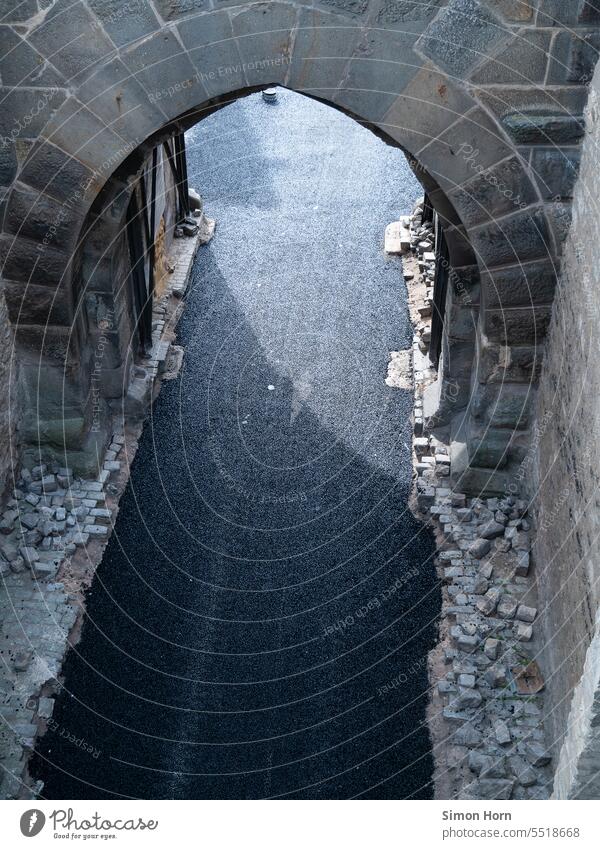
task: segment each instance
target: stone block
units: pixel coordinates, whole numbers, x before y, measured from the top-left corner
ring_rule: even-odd
[[[373,29],[367,31],[360,43],[359,53],[349,61],[341,88],[336,94],[335,101],[368,121],[382,121],[400,94],[417,72],[423,60],[413,52],[414,36],[413,32],[399,32]]]
[[[454,81],[431,67],[423,67],[415,75],[387,113],[382,124],[382,128],[411,152],[416,153],[433,138],[437,138],[459,115],[463,115],[476,105],[474,100]],[[435,201],[435,208],[442,211],[446,220],[454,220],[456,213],[451,209],[441,209],[440,202]],[[422,170],[421,163],[413,163],[418,176]],[[451,207],[446,198],[441,196],[447,207]],[[432,191],[437,186],[431,185]]]
[[[469,180],[466,184],[450,192],[450,196],[458,211],[465,226],[472,226],[509,213],[517,211],[529,206],[537,200],[537,194],[527,175],[523,164],[519,158],[514,157],[488,169]],[[478,157],[474,157],[473,162],[477,161]]]
[[[187,53],[183,51],[174,33],[168,29],[163,29],[158,33],[148,38],[121,53],[121,58],[128,70],[147,91],[150,103],[158,105],[165,116],[172,118],[198,105],[204,98],[204,90],[201,83],[198,79],[196,70]]]
[[[502,119],[502,125],[508,134],[516,144],[545,145],[578,144],[585,132],[585,126],[583,118],[579,115],[523,113],[519,112],[505,115]]]
[[[489,340],[503,345],[536,346],[543,342],[551,319],[551,305],[531,308],[489,309],[483,310],[483,330]]]
[[[526,787],[531,786],[537,782],[537,775],[534,769],[529,765],[525,759],[517,755],[515,755],[509,758],[509,766],[518,783]]]
[[[4,289],[5,299],[10,319],[14,324],[21,322],[27,325],[31,324],[42,325],[48,324],[59,325],[70,325],[72,318],[72,312],[70,299],[64,290],[57,290],[47,286],[27,285],[20,283],[12,283],[6,282]]]
[[[5,231],[14,233],[26,238],[41,241],[45,239],[58,242],[61,246],[67,246],[73,243],[74,236],[70,222],[70,215],[65,218],[63,205],[42,193],[35,190],[22,189],[13,189],[6,212],[4,224]],[[80,206],[79,200],[74,198],[73,203],[74,212]]]
[[[59,86],[64,85],[64,79],[48,63],[44,62],[28,42],[9,26],[4,25],[0,27],[0,78],[5,86]],[[26,4],[21,4],[21,8]]]
[[[434,176],[441,187],[449,191],[473,178],[480,170],[484,170],[509,157],[512,152],[504,140],[495,121],[483,110],[477,106],[419,151],[418,156],[423,165]],[[493,207],[490,213],[494,214]]]
[[[495,13],[502,16],[512,22],[527,23],[533,20],[534,9],[537,7],[534,4],[535,0],[486,0],[486,5],[490,7]]]
[[[470,75],[473,83],[487,85],[491,84],[540,85],[544,83],[548,62],[552,34],[550,30],[528,29],[520,29],[512,41],[503,48],[501,52],[479,67]]]
[[[23,183],[47,194],[60,201],[69,201],[91,178],[93,172],[82,163],[67,154],[59,148],[47,142],[38,142],[31,150],[21,170],[19,180]]]
[[[483,649],[486,656],[491,660],[496,660],[498,653],[500,645],[500,640],[493,638],[486,638]]]
[[[299,23],[289,73],[289,85],[298,91],[329,99],[338,88],[343,79],[349,56],[354,55],[358,41],[362,34],[359,22],[317,9],[301,9]]]
[[[481,779],[468,785],[464,790],[464,794],[463,798],[470,799],[482,799],[491,800],[493,799],[506,800],[511,798],[514,785],[514,781],[506,779]]]
[[[469,461],[471,466],[487,468],[502,468],[508,463],[508,451],[510,446],[512,433],[509,429],[498,429],[485,426],[480,427],[470,422],[467,439],[467,444],[469,456]],[[502,491],[501,478],[494,480],[493,485],[497,487],[496,491]],[[484,491],[490,493],[491,481]],[[489,471],[487,475],[489,481]]]
[[[14,145],[7,141],[5,141],[4,145],[0,147],[0,186],[10,186],[16,175],[18,168],[18,164]]]
[[[36,283],[43,285],[57,286],[68,271],[72,259],[68,251],[62,252],[55,246],[43,246],[25,239],[12,236],[0,237],[0,260],[2,261],[3,275],[5,279],[14,281],[31,282],[33,275]]]
[[[435,487],[427,487],[417,494],[417,503],[419,508],[422,512],[426,512],[435,502]]]
[[[479,639],[476,635],[460,634],[457,638],[456,643],[458,648],[468,653],[472,653],[476,651],[479,646]]]
[[[246,84],[246,78],[242,68],[242,63],[228,14],[222,11],[193,17],[179,21],[178,28],[181,38],[189,53],[191,59],[198,72],[200,82],[209,96],[214,97],[225,92],[243,88]]]
[[[494,308],[502,309],[517,306],[525,306],[529,307],[539,304],[552,304],[556,285],[557,275],[554,265],[550,262],[535,262],[530,264],[482,272],[481,280],[482,303],[485,309]]]
[[[526,744],[525,751],[525,755],[530,764],[536,767],[541,767],[547,765],[552,759],[550,754],[546,750],[542,744],[538,742],[533,741]]]
[[[284,84],[292,52],[292,35],[296,22],[296,8],[288,3],[270,2],[237,9],[230,13],[234,35],[237,40],[239,53],[245,68],[248,85]]]
[[[522,429],[527,427],[529,423],[534,392],[530,386],[522,384],[513,385],[507,382],[502,384],[494,383],[479,387],[473,392],[471,402],[471,414],[476,421],[483,421],[495,428],[501,428]]]
[[[461,745],[471,749],[479,747],[483,740],[483,735],[479,730],[469,723],[465,723],[462,727],[457,729],[454,734],[454,739],[457,745]]]
[[[45,10],[43,25],[36,27],[28,33],[28,40],[41,55],[51,59],[52,63],[65,77],[72,84],[93,71],[103,59],[114,51],[114,46],[101,28],[97,26],[94,17],[82,3],[74,4],[67,0],[57,0]],[[92,37],[82,38],[82,33],[93,33]]]
[[[130,146],[107,126],[103,120],[95,116],[74,97],[69,97],[56,111],[44,127],[44,137],[54,144],[75,157],[93,171],[97,169],[99,164],[110,161],[112,171],[131,151]],[[65,227],[71,219],[70,215],[65,215]],[[78,225],[71,224],[74,233],[78,233]]]
[[[463,77],[506,38],[506,34],[499,22],[486,6],[476,0],[451,0],[430,24],[418,40],[416,46],[417,51],[433,61],[438,67],[455,77]]]
[[[520,551],[518,554],[517,564],[515,568],[515,575],[519,577],[525,577],[528,575],[530,567],[530,553],[527,551]]]
[[[47,87],[27,88],[15,86],[11,88],[5,87],[0,90],[3,108],[0,112],[0,135],[9,139],[36,139],[46,123],[65,100],[66,94],[65,89],[55,86]],[[26,116],[31,117],[26,127],[21,132],[16,132],[14,120],[14,116]]]
[[[105,538],[108,534],[108,527],[104,525],[89,524],[84,526],[83,532],[91,537],[100,537]]]
[[[588,32],[582,31],[577,33],[563,29],[562,33],[558,32],[553,44],[553,48],[549,63],[547,83],[551,85],[570,84],[586,84],[591,81],[596,63],[598,59],[598,52],[600,45],[600,37],[597,31]]]
[[[22,546],[19,550],[20,555],[23,559],[27,565],[31,566],[40,560],[39,555],[36,549],[32,547],[26,546]]]
[[[463,688],[460,688],[458,694],[452,698],[449,706],[452,709],[460,711],[471,708],[478,708],[484,699],[479,691],[468,687]]]
[[[482,538],[490,540],[503,535],[504,533],[504,525],[499,523],[494,520],[490,520],[483,525],[478,529],[478,533]]]
[[[494,735],[498,744],[502,746],[508,746],[512,741],[511,734],[507,723],[502,720],[498,720],[494,722]]]
[[[143,139],[153,134],[164,122],[164,116],[160,108],[162,100],[149,98],[148,94],[119,58],[114,58],[98,68],[90,79],[85,81],[78,89],[78,99],[110,126],[112,130],[124,139]],[[203,93],[198,99],[203,99]]]
[[[377,15],[377,23],[383,26],[387,26],[396,24],[400,25],[409,22],[428,22],[434,17],[444,2],[444,0],[384,0],[383,4]]]
[[[540,148],[532,150],[531,161],[531,166],[543,199],[572,199],[573,191],[579,170],[580,162],[580,151],[569,149],[551,149]]]
[[[545,209],[554,239],[556,250],[558,256],[562,255],[562,248],[570,229],[572,220],[572,207],[569,202],[556,201],[551,203],[547,203]]]
[[[89,6],[101,23],[103,28],[117,46],[124,46],[159,29],[159,23],[149,3],[138,0],[125,3],[121,0],[88,0]],[[158,6],[166,21],[170,19],[168,6],[179,6],[188,8],[196,4],[199,0],[175,0],[170,4],[165,0],[159,0]]]
[[[493,221],[473,229],[471,233],[474,248],[485,265],[491,267],[548,258],[551,252],[548,225],[542,209],[538,208],[519,212],[500,221]]]
[[[507,346],[492,342],[483,333],[479,333],[477,341],[477,354],[475,366],[476,379],[481,383],[495,383],[507,381],[513,383],[520,382],[530,384],[536,382],[539,377],[543,356],[543,346]]]
[[[499,603],[496,611],[498,618],[505,619],[513,619],[516,613],[517,607],[517,602],[511,597],[507,595],[503,595]]]
[[[320,4],[344,15],[360,16],[364,16],[368,10],[369,0],[317,0]]]
[[[534,623],[537,613],[537,609],[526,605],[520,604],[517,609],[515,617],[518,620],[527,623]]]
[[[533,629],[531,625],[522,623],[517,623],[515,635],[516,639],[520,642],[528,642],[532,639],[533,635]]]
[[[58,564],[54,562],[52,563],[37,561],[32,566],[32,573],[37,580],[41,580],[50,581],[54,580],[58,571]]]

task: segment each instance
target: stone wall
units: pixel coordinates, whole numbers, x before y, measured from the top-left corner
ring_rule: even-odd
[[[15,412],[15,404],[11,412],[10,400],[14,397],[12,383],[11,361],[13,342],[13,337],[5,301],[3,294],[0,291],[0,498],[4,492],[10,474],[11,464],[11,451],[14,446],[13,440],[15,424],[14,420]]]
[[[572,227],[565,245],[539,393],[536,430],[530,451],[523,464],[524,480],[535,502],[537,522],[535,561],[545,624],[544,667],[552,671],[546,683],[552,708],[547,717],[548,736],[560,761],[554,791],[558,798],[580,794],[585,798],[600,797],[600,686],[600,640],[597,614],[600,600],[600,553],[598,543],[600,528],[600,330],[600,299],[598,289],[598,270],[600,266],[600,217],[597,203],[600,196],[600,74],[597,69],[592,83],[586,118],[586,133],[580,174],[574,193]]]
[[[14,57],[11,72],[2,67],[5,107],[0,114],[0,135],[7,145],[0,161],[0,185],[9,188],[0,237],[0,263],[20,359],[28,364],[27,400],[38,397],[38,382],[44,386],[44,409],[32,417],[23,442],[32,451],[60,437],[68,451],[96,456],[94,445],[83,445],[91,376],[84,366],[92,360],[83,320],[74,323],[82,282],[74,259],[83,225],[110,175],[126,166],[133,151],[185,130],[210,111],[256,88],[278,84],[320,99],[349,114],[408,153],[442,222],[449,261],[462,291],[468,286],[460,278],[484,271],[476,326],[473,308],[459,300],[449,304],[450,326],[445,340],[440,398],[460,379],[460,393],[446,417],[468,400],[469,426],[457,442],[465,442],[472,470],[470,489],[481,490],[495,468],[505,469],[521,459],[530,410],[523,386],[537,366],[531,352],[546,332],[553,297],[546,282],[568,226],[570,203],[555,187],[567,184],[574,170],[569,153],[575,153],[583,132],[581,117],[596,51],[600,13],[581,0],[566,3],[555,0],[296,0],[208,4],[139,0],[133,15],[112,0],[56,0],[39,14],[23,2],[4,16],[0,40]],[[63,419],[71,423],[64,439]]]

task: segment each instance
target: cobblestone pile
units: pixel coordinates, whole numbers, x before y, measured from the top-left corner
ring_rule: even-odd
[[[81,610],[78,599],[59,578],[59,573],[78,549],[84,549],[91,539],[107,540],[112,522],[112,511],[105,505],[112,475],[119,472],[125,439],[122,433],[115,433],[104,459],[103,469],[96,480],[75,479],[69,469],[43,465],[30,470],[23,470],[0,521],[0,570],[2,574],[2,592],[0,596],[0,657],[2,661],[0,680],[0,797],[9,798],[24,794],[23,773],[41,721],[46,721],[52,716],[54,700],[40,694],[44,686],[57,687],[63,660],[69,645],[69,637]]]
[[[111,532],[119,498],[127,482],[129,465],[135,452],[140,424],[161,382],[174,376],[181,362],[182,349],[173,343],[175,326],[185,292],[194,255],[205,236],[201,233],[194,239],[177,239],[172,250],[173,267],[166,293],[153,306],[152,348],[136,367],[123,405],[115,414],[115,431],[104,456],[101,473],[93,481],[74,476],[70,469],[45,464],[22,470],[0,519],[0,798],[34,797],[40,788],[30,786],[26,771],[27,761],[37,735],[53,716],[54,696],[59,689],[62,665],[68,648],[76,642],[83,611],[83,593],[102,557],[104,546]]]
[[[438,535],[437,569],[443,586],[441,637],[436,659],[432,664],[435,692],[432,705],[437,717],[435,739],[438,780],[449,789],[448,796],[463,798],[538,799],[548,797],[551,791],[550,758],[543,739],[543,677],[535,659],[540,646],[534,636],[538,614],[535,586],[530,574],[530,529],[525,502],[512,498],[468,498],[448,486],[449,459],[446,447],[431,437],[415,438],[418,457],[417,499],[420,511],[434,522]]]
[[[532,542],[526,502],[512,496],[492,498],[468,498],[452,480],[447,432],[428,432],[423,416],[423,392],[436,375],[428,357],[435,260],[432,224],[422,224],[422,202],[418,203],[408,221],[411,247],[403,261],[414,328],[413,355],[415,377],[414,452],[416,478],[415,510],[434,525],[438,546],[436,564],[443,591],[439,645],[429,658],[432,693],[429,717],[436,764],[436,795],[440,798],[509,799],[544,799],[551,794],[552,768],[544,737],[544,681],[536,658],[539,653],[541,636],[537,634],[538,606],[530,561]]]

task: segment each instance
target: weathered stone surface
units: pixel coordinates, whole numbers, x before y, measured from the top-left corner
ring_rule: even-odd
[[[0,186],[10,186],[13,181],[18,169],[18,164],[14,145],[6,143],[5,145],[0,147]]]
[[[490,521],[481,526],[478,531],[482,538],[490,540],[503,535],[505,530],[504,525],[491,519]]]
[[[497,45],[502,41],[505,35],[495,18],[484,5],[474,0],[451,0],[427,28],[417,43],[416,48],[435,63],[440,68],[454,76],[462,77]]]
[[[508,682],[505,668],[497,665],[492,665],[484,674],[485,679],[492,688],[502,688],[506,687]]]
[[[449,191],[467,181],[479,172],[508,157],[512,151],[498,132],[498,126],[483,109],[475,108],[428,144],[418,152],[419,159],[436,177],[440,185]],[[455,262],[457,266],[467,262]]]
[[[580,117],[561,114],[526,114],[517,113],[506,115],[502,121],[505,129],[517,144],[540,144],[544,145],[577,143],[582,137],[585,131],[583,121]]]
[[[473,394],[472,403],[472,414],[475,420],[483,420],[495,428],[509,427],[513,429],[523,428],[527,426],[530,418],[533,395],[531,387],[518,384],[514,386],[507,382],[499,386],[495,384],[491,384],[481,387]]]
[[[210,8],[210,4],[209,0],[156,0],[157,9],[164,20],[175,20],[181,17],[205,11]]]
[[[90,8],[101,23],[103,28],[118,46],[123,46],[153,32],[159,28],[158,20],[149,4],[144,2],[124,3],[119,0],[88,0]],[[192,11],[198,0],[173,0],[172,5],[165,0],[160,0],[159,7],[165,19],[177,16],[168,14],[178,6]]]
[[[501,310],[492,309],[484,311],[483,329],[490,341],[494,341],[504,345],[519,345],[535,340],[539,346],[546,334],[551,318],[551,307],[545,306],[532,308],[516,308]]]
[[[325,98],[330,98],[332,91],[337,90],[343,80],[349,56],[353,54],[362,35],[358,20],[325,12],[318,9],[303,9],[300,14],[300,23],[294,44],[292,61],[289,71],[290,84],[300,90],[307,90]],[[339,37],[340,27],[344,32],[344,40]],[[328,57],[326,61],[321,57]]]
[[[463,222],[468,227],[511,212],[517,211],[534,203],[537,199],[537,195],[532,184],[527,175],[523,163],[520,159],[514,157],[476,175],[460,188],[450,192],[450,196],[455,204]],[[480,151],[469,154],[475,166],[479,167]]]
[[[513,39],[499,54],[475,69],[471,76],[474,83],[479,84],[515,84],[528,85],[544,83],[547,71],[552,32],[548,30],[540,30],[528,28],[520,30]]]
[[[349,61],[341,89],[336,96],[336,101],[352,111],[368,120],[381,121],[410,81],[414,77],[423,61],[413,50],[415,36],[410,32],[399,32],[374,29],[365,34],[360,43],[359,55]],[[403,56],[403,62],[398,64],[398,56]]]
[[[410,21],[428,21],[432,19],[443,4],[445,0],[385,0],[377,16],[378,23],[382,25],[397,24],[404,23]]]
[[[532,306],[538,304],[549,304],[553,300],[556,284],[556,270],[552,263],[546,262],[535,262],[530,264],[484,272],[481,277],[482,301],[485,308],[504,308],[516,306]]]
[[[174,116],[186,111],[194,105],[193,101],[202,96],[195,69],[186,52],[182,51],[181,47],[174,33],[165,29],[154,35],[149,37],[121,54],[122,62],[143,86],[147,92],[150,103],[159,103],[163,113],[169,117]]]
[[[477,559],[480,559],[486,555],[491,549],[491,544],[489,540],[485,539],[479,539],[472,543],[468,550],[470,555],[471,556]]]
[[[466,722],[461,728],[457,729],[454,735],[454,738],[457,744],[465,746],[469,748],[476,748],[481,745],[483,738],[482,733],[477,728]]]
[[[481,258],[487,266],[510,265],[518,261],[525,262],[537,259],[547,259],[550,254],[548,224],[541,208],[519,212],[499,222],[494,222],[478,227],[472,231],[474,244]]]
[[[534,766],[543,766],[547,764],[551,761],[551,756],[540,743],[534,741],[526,744],[525,751],[525,755],[528,761]]]
[[[532,21],[534,10],[534,5],[533,0],[486,0],[486,4],[495,12],[503,16],[510,21],[526,23]]]
[[[580,152],[569,148],[561,149],[542,149],[532,151],[531,165],[543,198],[548,199],[567,199],[571,198],[579,170],[580,160]]]
[[[62,245],[69,245],[73,239],[73,235],[60,213],[62,209],[61,205],[44,194],[31,190],[20,189],[12,192],[5,219],[5,230],[33,240],[42,240],[49,237],[51,223],[55,228],[53,232],[55,239]],[[78,206],[74,198],[74,208]]]
[[[74,81],[81,75],[92,72],[96,64],[101,62],[103,58],[112,53],[114,47],[101,28],[94,28],[94,18],[83,4],[73,4],[66,0],[56,0],[47,10],[44,18],[43,25],[35,28],[28,35],[29,41],[41,55],[51,59],[54,66],[70,81]],[[81,39],[81,32],[94,32],[94,38]],[[57,50],[58,43],[62,47]]]
[[[520,604],[515,615],[515,618],[523,622],[530,623],[534,622],[537,614],[536,608],[521,604]]]
[[[493,638],[489,638],[485,640],[484,648],[484,652],[487,657],[492,660],[496,660],[498,653],[500,645],[500,640]]]
[[[509,758],[510,768],[518,783],[527,787],[536,783],[537,779],[537,775],[534,769],[520,756],[513,756]]]
[[[512,794],[514,783],[512,780],[504,779],[490,779],[479,780],[469,785],[465,788],[465,798],[470,799],[510,799]]]
[[[292,32],[296,23],[296,9],[290,4],[271,2],[268,6],[260,4],[237,10],[231,13],[233,32],[237,39],[241,61],[246,64],[245,74],[249,85],[284,83],[287,73],[287,62],[291,58],[293,41]]]

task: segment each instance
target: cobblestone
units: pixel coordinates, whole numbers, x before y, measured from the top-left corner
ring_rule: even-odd
[[[61,570],[68,567],[71,554],[95,540],[104,545],[112,528],[112,511],[106,507],[106,491],[112,477],[132,458],[124,456],[125,435],[119,430],[113,434],[98,480],[75,479],[70,469],[42,465],[29,470],[23,469],[0,520],[0,685],[0,758],[3,767],[0,773],[0,798],[30,797],[25,770],[28,755],[34,744],[39,724],[53,715],[54,699],[39,694],[46,685],[56,685],[69,644],[69,635],[82,611],[60,578]],[[187,277],[196,248],[196,240],[181,239],[173,246],[179,276]],[[99,563],[101,551],[86,555],[90,563]],[[159,322],[154,332],[155,342],[159,341],[164,322]],[[157,363],[150,359],[144,363],[157,371]],[[165,348],[154,345],[161,357]],[[165,308],[158,304],[161,316]],[[172,294],[173,285],[164,297]]]
[[[430,319],[418,307],[430,304],[433,268],[430,259],[433,225],[421,223],[422,203],[418,203],[406,226],[410,228],[412,253],[405,257],[409,290],[419,294],[411,299],[411,313],[415,330],[413,353],[415,361],[414,451],[416,474],[416,509],[421,517],[428,517],[436,529],[438,544],[436,563],[444,590],[439,646],[430,657],[431,701],[429,718],[436,759],[435,784],[440,798],[506,799],[547,799],[551,780],[551,759],[545,747],[543,724],[544,710],[543,687],[535,694],[522,695],[518,685],[530,669],[530,659],[536,657],[541,638],[534,633],[538,612],[530,559],[532,542],[526,503],[514,497],[471,498],[452,488],[448,432],[429,432],[423,419],[423,392],[436,375],[426,356]],[[420,260],[416,269],[414,255]]]

